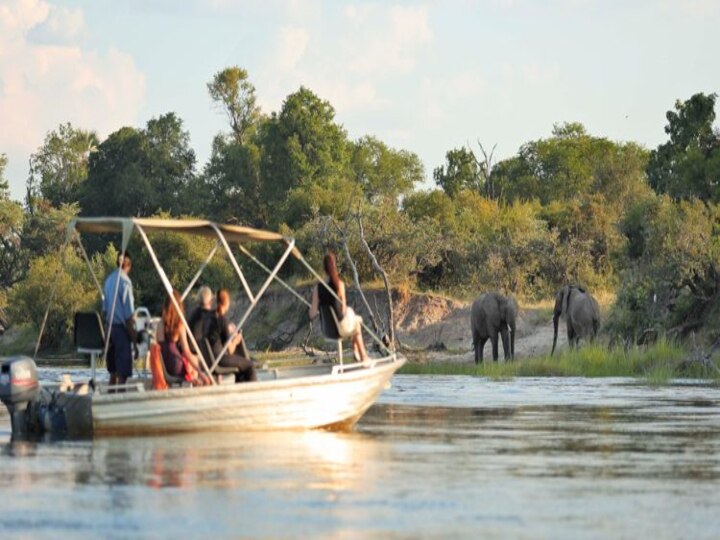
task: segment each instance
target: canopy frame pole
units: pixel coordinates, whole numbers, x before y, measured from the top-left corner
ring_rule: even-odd
[[[211,250],[209,254],[201,265],[199,269],[190,282],[183,293],[181,297],[183,301],[184,301],[202,274],[205,269],[211,261],[219,248],[220,242],[216,241],[215,245]]]
[[[252,299],[250,305],[241,319],[237,323],[235,332],[230,337],[220,352],[217,356],[213,365],[213,369],[217,366],[225,354],[230,344],[235,337],[242,329],[242,327],[264,293],[265,291],[276,277],[288,257],[294,251],[295,240],[291,239],[288,243],[288,247],[279,259],[274,268],[259,290],[255,298]]]
[[[184,328],[200,360],[203,367],[210,379],[213,386],[217,384],[204,358],[192,332],[191,332],[183,311],[175,298],[173,294],[173,287],[163,268],[160,264],[145,232],[141,226],[136,223],[135,226],[139,232],[151,257],[156,270],[166,290],[167,294],[178,314]]]
[[[220,241],[224,247],[232,265],[240,279],[247,295],[253,305],[256,303],[257,299],[253,294],[246,280],[244,275],[237,262],[224,236],[218,226],[214,223],[210,223],[210,225],[216,232]],[[258,297],[263,294],[259,293]]]
[[[282,279],[276,276],[275,279],[278,282],[287,290],[308,307],[311,307],[311,303],[308,301],[301,295],[291,286]],[[238,248],[241,252],[247,256],[268,274],[272,274],[272,270],[270,269],[254,256],[250,251],[245,248],[242,244],[238,243]]]
[[[87,265],[94,282],[100,294],[101,301],[104,300],[104,293],[95,273],[93,269],[92,264],[88,255],[81,240],[80,234],[75,230],[74,237],[80,250]]]

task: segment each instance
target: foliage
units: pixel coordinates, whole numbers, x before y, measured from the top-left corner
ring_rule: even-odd
[[[188,209],[193,213],[198,215],[207,214],[215,221],[260,226],[267,222],[266,208],[260,198],[260,148],[251,142],[240,144],[236,140],[219,135],[214,139],[211,156],[205,168],[203,177],[199,182],[190,199],[196,207]]]
[[[44,199],[54,206],[76,203],[79,199],[81,186],[88,176],[88,162],[90,154],[95,150],[99,142],[98,138],[95,132],[76,129],[69,123],[61,124],[55,131],[51,131],[46,135],[43,145],[30,157],[30,175],[28,181],[28,204],[33,204],[31,199],[40,198]]]
[[[720,293],[720,237],[718,227],[720,220],[720,207],[695,200],[675,203],[667,195],[644,201],[630,212],[621,226],[628,239],[620,288],[610,327],[616,335],[624,335],[639,340],[644,336],[666,331],[682,336],[699,327],[715,304]]]
[[[9,185],[7,181],[4,176],[8,160],[6,155],[0,153],[0,200],[4,200],[8,198],[9,194]]]
[[[18,203],[5,198],[0,198],[0,287],[9,287],[23,277],[24,265],[24,256],[21,243],[24,216],[22,206]]]
[[[433,170],[433,177],[437,185],[449,196],[453,198],[462,190],[467,189],[474,190],[480,193],[484,184],[484,179],[474,155],[469,149],[463,147],[450,150],[446,153],[446,164]]]
[[[634,143],[615,143],[605,139],[590,136],[582,125],[577,123],[555,125],[552,138],[529,142],[522,146],[517,156],[496,164],[491,175],[496,186],[505,201],[539,199],[543,205],[556,201],[567,201],[590,194],[604,194],[611,202],[620,203],[621,208],[628,199],[632,200],[644,190],[644,171],[647,160],[647,152]]]
[[[288,193],[297,188],[305,188],[327,178],[342,176],[346,172],[349,159],[349,147],[345,131],[334,121],[335,111],[329,102],[322,100],[305,87],[287,97],[279,114],[274,113],[262,127],[259,137],[263,151],[260,165],[262,178],[261,195],[264,204],[274,212],[268,214],[270,226],[276,226],[282,222],[282,215]],[[288,219],[288,225],[298,225]]]
[[[696,197],[706,201],[720,202],[720,185],[718,181],[720,174],[720,133],[712,127],[715,117],[714,107],[717,95],[697,93],[685,102],[677,101],[675,105],[675,111],[668,111],[666,116],[668,121],[665,131],[671,139],[652,152],[647,171],[650,185],[659,193],[665,193],[676,199],[685,199]]]
[[[55,349],[67,347],[70,343],[74,313],[80,310],[99,309],[98,292],[89,275],[85,261],[69,246],[62,255],[56,252],[40,256],[31,260],[27,276],[22,282],[16,284],[9,292],[9,313],[14,322],[31,322],[36,329],[40,329],[50,299],[52,299],[40,347]],[[96,255],[92,262],[96,274],[102,275],[108,262],[102,255]]]
[[[186,204],[185,191],[194,176],[195,154],[189,146],[189,134],[182,130],[182,122],[172,112],[149,121],[145,130],[124,127],[113,133],[97,147],[97,151],[91,154],[90,158],[88,179],[83,185],[81,200],[81,213],[88,216],[107,215],[132,216],[149,216],[163,209],[174,215],[181,214]]]
[[[404,150],[394,150],[375,137],[366,136],[351,144],[351,175],[355,182],[361,187],[366,199],[370,202],[377,202],[384,198],[395,200],[400,196],[410,193],[416,184],[422,181],[424,176],[424,169],[417,155]]]
[[[260,118],[260,111],[256,103],[255,88],[249,81],[247,71],[237,66],[233,66],[216,73],[207,85],[208,92],[215,103],[222,107],[228,118],[235,142],[243,146],[251,138]]]

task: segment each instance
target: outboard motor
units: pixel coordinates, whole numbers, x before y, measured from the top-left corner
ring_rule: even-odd
[[[7,408],[10,414],[13,434],[19,434],[26,433],[28,429],[27,413],[28,405],[38,399],[39,391],[39,385],[36,365],[31,358],[24,356],[16,356],[4,359],[0,367],[0,399]]]

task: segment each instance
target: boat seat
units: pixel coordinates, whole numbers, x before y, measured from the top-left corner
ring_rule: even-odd
[[[76,312],[74,315],[73,340],[75,346],[78,353],[90,354],[91,359],[92,379],[94,382],[97,360],[104,352],[105,342],[105,332],[100,314],[96,311],[87,312]]]
[[[321,325],[321,329],[323,334],[328,341],[334,341],[337,345],[338,357],[340,365],[343,365],[343,359],[342,338],[339,329],[339,322],[334,308],[328,305],[319,305],[318,309]]]
[[[239,373],[239,368],[230,366],[224,366],[216,365],[213,369],[212,367],[215,363],[215,357],[209,341],[206,337],[204,340],[205,350],[211,363],[208,367],[221,384],[225,379],[230,379],[226,376],[232,375],[232,382],[235,382],[235,374]]]

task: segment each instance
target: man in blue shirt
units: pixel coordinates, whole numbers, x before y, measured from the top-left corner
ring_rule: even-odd
[[[132,267],[132,263],[129,253],[125,252],[124,256],[120,253],[117,260],[118,268],[105,279],[103,290],[103,312],[106,326],[111,320],[110,337],[110,344],[106,361],[108,370],[110,374],[110,385],[123,384],[132,374],[132,341],[129,330],[133,323],[134,305],[132,283],[128,275]]]

